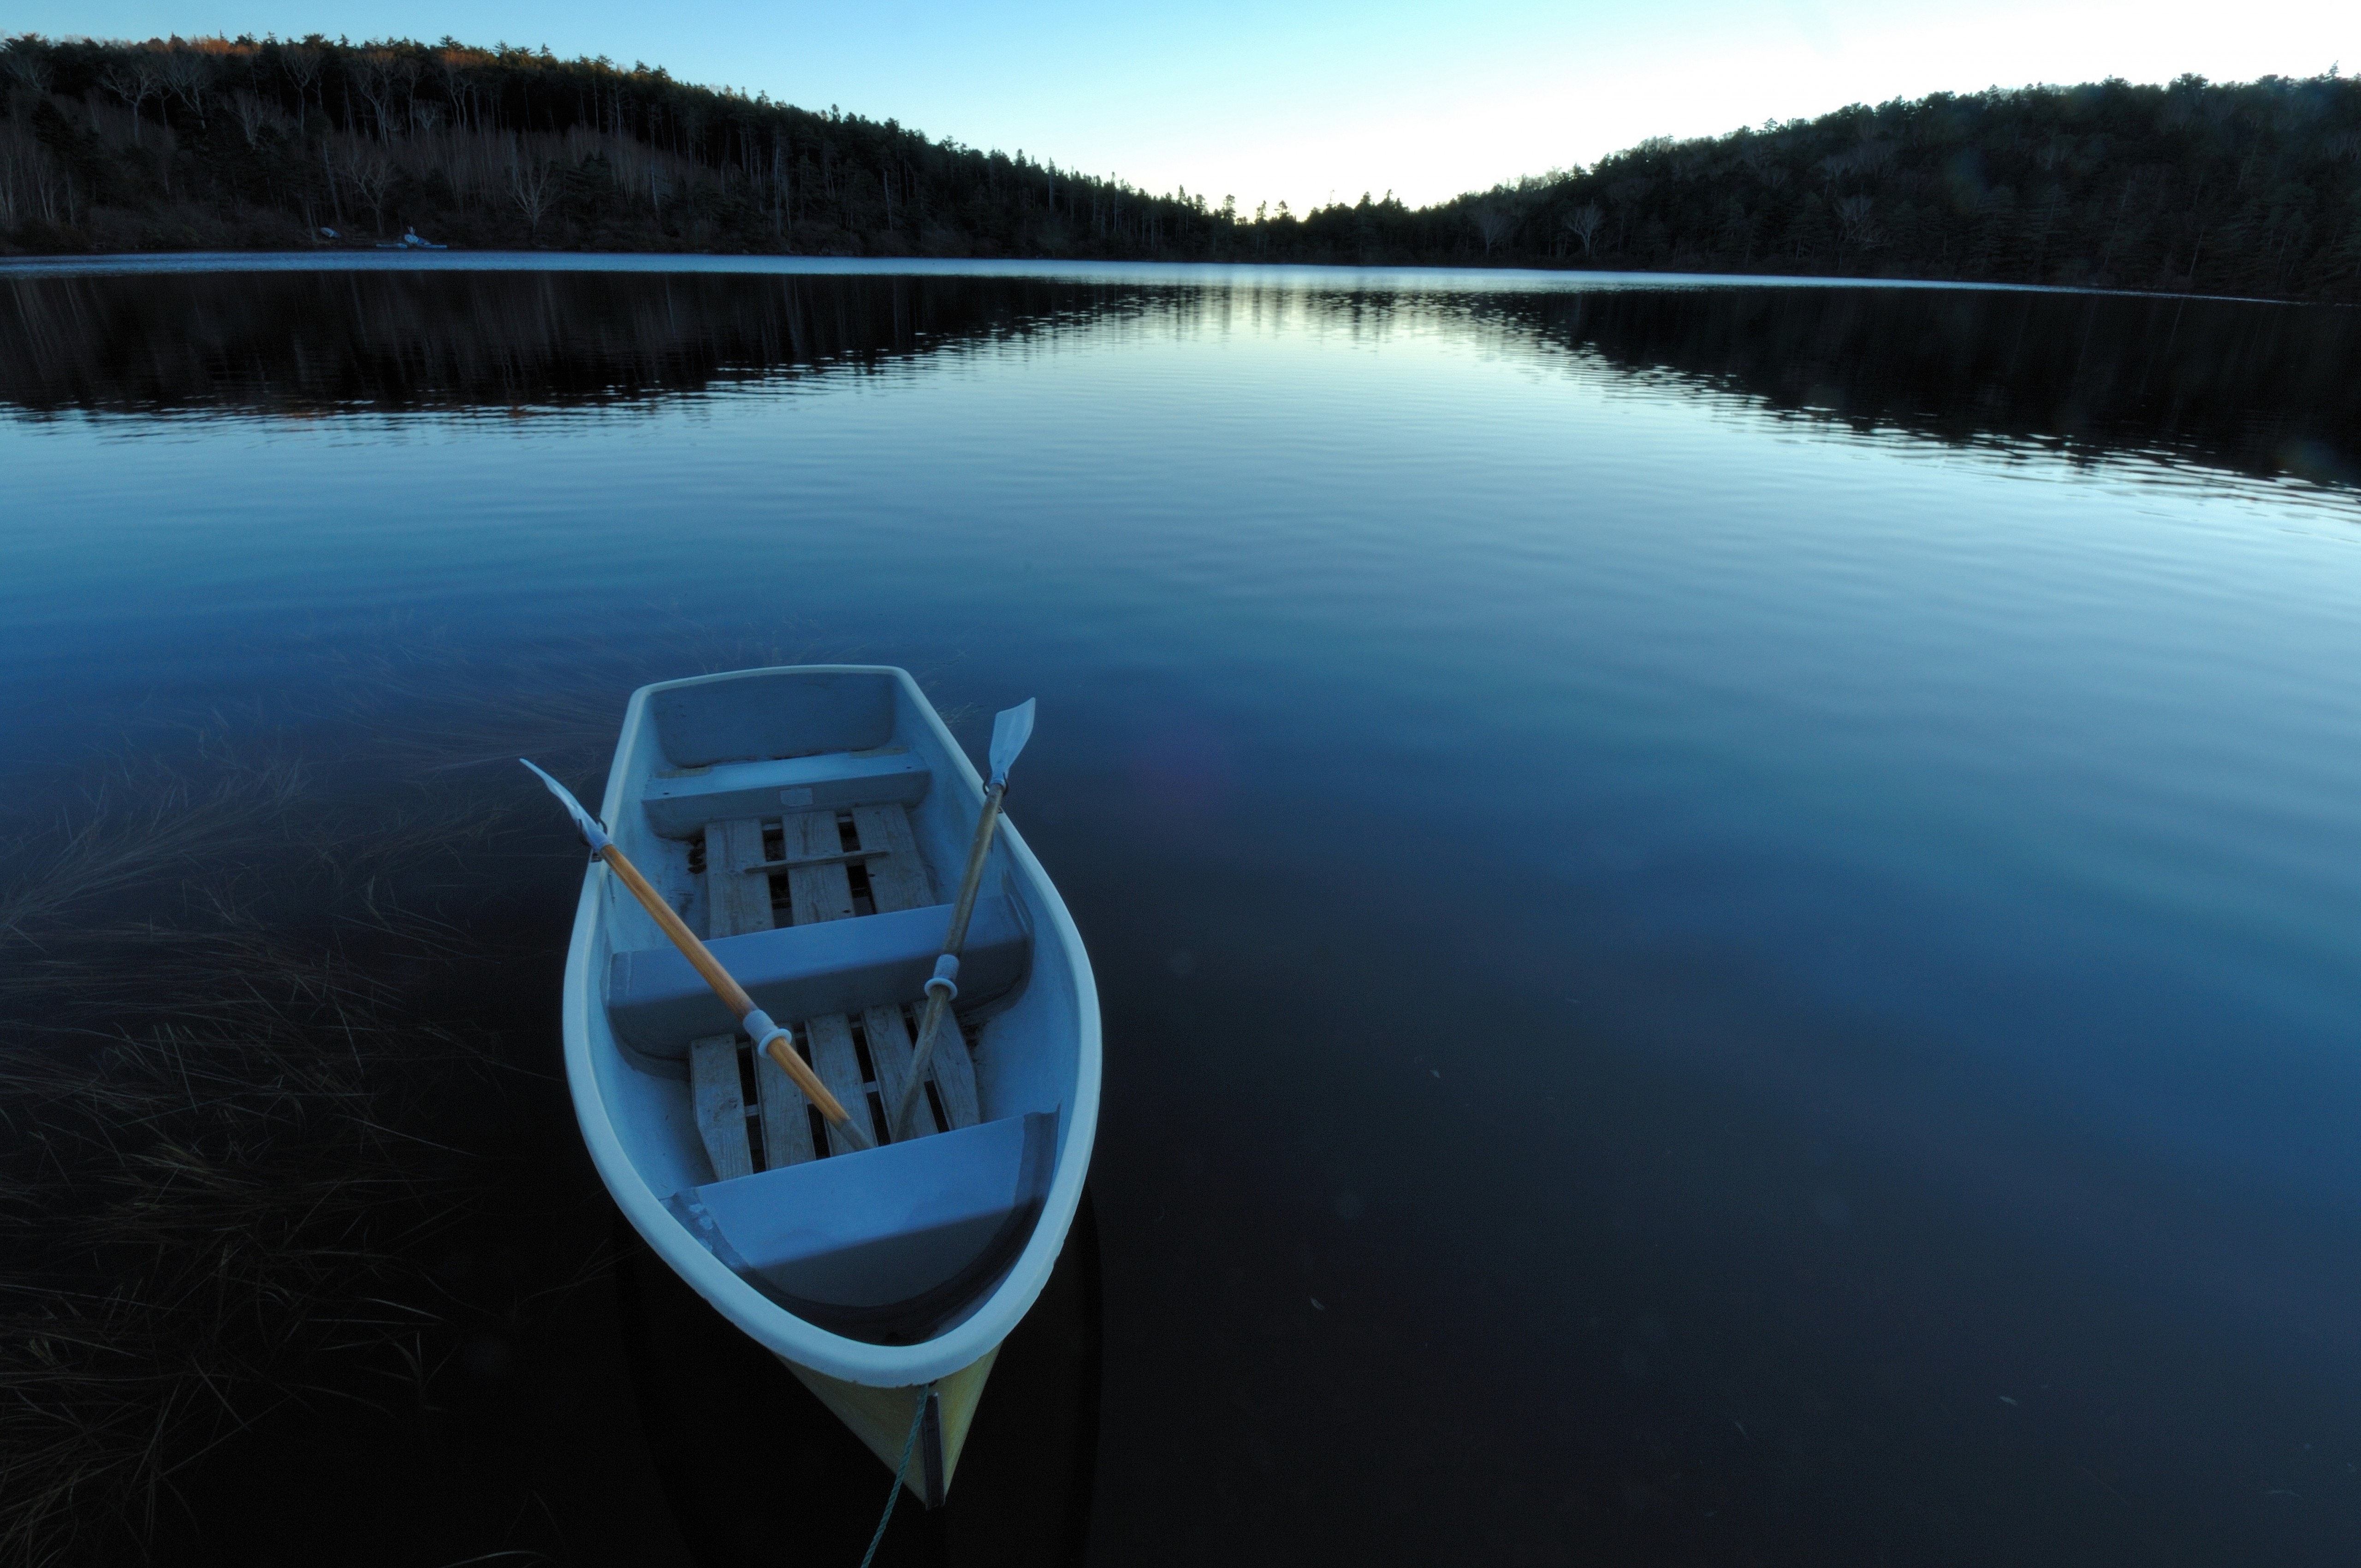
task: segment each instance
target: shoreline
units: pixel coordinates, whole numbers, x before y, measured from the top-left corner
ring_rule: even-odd
[[[0,277],[146,275],[196,272],[445,271],[668,272],[801,276],[1058,278],[1072,281],[1142,282],[1165,274],[1176,281],[1215,275],[1229,279],[1308,275],[1360,279],[1387,274],[1485,282],[1466,291],[1553,292],[1578,280],[1593,280],[1595,288],[1720,287],[1946,291],[2357,308],[2354,302],[2301,296],[2267,296],[2082,285],[1857,275],[1392,262],[938,257],[694,251],[372,247],[148,250],[0,255]]]

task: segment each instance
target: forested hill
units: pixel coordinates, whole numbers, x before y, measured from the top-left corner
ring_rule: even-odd
[[[2221,85],[2187,76],[2166,87],[2110,82],[1929,96],[1690,141],[1653,140],[1575,170],[1531,179],[1414,213],[1383,202],[1312,214],[1302,238],[1340,255],[1358,247],[1543,264],[1962,280],[2361,299],[2361,83],[2334,75]]]
[[[1207,254],[1222,215],[1185,192],[1155,197],[1117,181],[926,137],[897,125],[679,83],[660,69],[444,43],[176,39],[134,44],[27,38],[0,49],[0,250],[126,250],[368,244],[410,230],[452,247],[977,256],[1145,256]]]
[[[452,247],[1532,266],[2015,281],[2361,301],[2361,84],[2337,77],[2022,88],[1865,106],[1710,138],[1651,141],[1598,161],[1414,210],[1388,196],[1308,212],[1241,214],[1183,191],[1156,196],[1128,184],[831,111],[820,113],[674,82],[663,70],[443,44],[205,39],[111,43],[25,38],[0,48],[0,252],[371,245],[410,230]]]

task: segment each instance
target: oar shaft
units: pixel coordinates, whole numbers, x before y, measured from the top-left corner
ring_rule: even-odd
[[[963,948],[1005,789],[1002,784],[988,786],[942,949],[955,956],[961,953]]]
[[[663,896],[652,886],[617,846],[609,845],[600,851],[600,855],[725,1003],[734,1016],[741,1018],[756,1006],[750,996],[719,963]]]
[[[923,1089],[925,1076],[929,1068],[942,1023],[949,1012],[949,993],[941,989],[930,990],[913,1058],[913,1071],[897,1103],[890,1129],[895,1138],[907,1137],[912,1115]]]
[[[1005,782],[989,784],[941,951],[954,958],[961,955],[1005,790]],[[893,1137],[906,1137],[943,1022],[949,1011],[950,992],[944,987],[929,986],[928,1003],[915,1048],[911,1070],[887,1126]]]
[[[616,845],[609,843],[598,853],[736,1017],[742,1020],[758,1011],[755,1003]],[[845,1109],[792,1047],[785,1036],[771,1040],[767,1053],[829,1121],[848,1131],[862,1147],[872,1144],[851,1121]]]

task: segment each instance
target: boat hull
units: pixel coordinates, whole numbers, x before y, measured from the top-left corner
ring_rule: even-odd
[[[598,860],[588,867],[569,951],[564,1015],[568,1079],[588,1148],[624,1217],[675,1274],[796,1376],[890,1471],[899,1464],[923,1391],[933,1391],[906,1484],[929,1506],[946,1495],[1000,1347],[1046,1285],[1079,1203],[1095,1131],[1101,1075],[1096,987],[1071,919],[1013,822],[1005,824],[988,878],[1000,940],[1024,947],[1000,996],[961,1000],[980,1124],[1049,1127],[1047,1178],[1025,1190],[1032,1227],[975,1297],[914,1343],[806,1321],[739,1259],[734,1266],[683,1223],[683,1195],[712,1197],[715,1184],[772,1177],[733,1178],[708,1157],[691,1091],[688,1047],[713,1047],[652,965],[664,939]],[[841,808],[851,836],[863,798],[894,801],[939,891],[982,811],[983,782],[906,672],[880,666],[806,666],[699,677],[643,687],[632,696],[600,812],[615,840],[700,935],[711,915],[697,818],[768,817],[774,843],[782,810]],[[923,915],[923,900],[902,915],[879,914],[765,937],[784,957],[772,983],[814,997],[831,983],[856,989],[904,964],[894,926]],[[798,962],[859,925],[867,964],[822,973]],[[836,1013],[877,1003],[847,991],[810,1008]],[[1000,971],[982,960],[961,976],[990,985]],[[757,1001],[804,1036],[793,1014],[757,992]],[[760,1157],[768,1160],[773,1124],[761,1121]],[[753,704],[754,721],[733,718],[731,703]]]
[[[925,1386],[883,1388],[848,1382],[780,1358],[782,1364],[888,1468],[903,1473],[905,1489],[929,1509],[943,1503],[1000,1347],[996,1345],[976,1362]],[[931,1397],[932,1408],[921,1411],[919,1402]]]

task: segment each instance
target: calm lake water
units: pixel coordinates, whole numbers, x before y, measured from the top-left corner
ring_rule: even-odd
[[[907,665],[979,752],[993,708],[1038,695],[1042,718],[1009,808],[1069,900],[1096,964],[1107,1026],[1093,1280],[1063,1307],[1099,1380],[1094,1465],[1033,1431],[1016,1377],[948,1510],[981,1513],[1044,1452],[1090,1562],[2333,1563],[2361,1558],[2361,331],[2353,311],[2058,293],[1345,271],[902,269],[451,258],[341,269],[231,262],[0,271],[0,766],[21,835],[53,831],[128,764],[160,758],[193,779],[228,752],[295,761],[343,804],[351,852],[455,794],[506,814],[500,836],[408,884],[463,956],[431,1005],[496,1036],[504,1069],[452,1112],[470,1217],[430,1245],[446,1295],[411,1394],[335,1369],[184,1474],[161,1527],[178,1560],[705,1562],[775,1524],[776,1493],[685,1503],[677,1469],[724,1439],[650,1398],[649,1323],[558,1084],[556,987],[580,859],[511,755],[532,750],[590,786],[634,684],[756,662],[854,659]],[[872,1464],[796,1506],[844,1514],[776,1561],[854,1563],[887,1482]],[[887,1557],[958,1563],[1018,1554],[989,1531],[898,1517]]]

